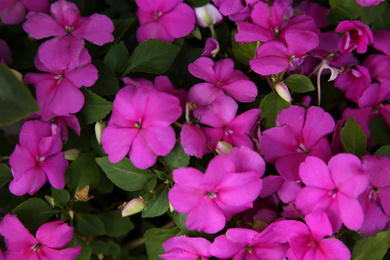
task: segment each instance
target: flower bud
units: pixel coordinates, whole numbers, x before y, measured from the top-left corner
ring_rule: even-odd
[[[222,16],[219,12],[217,8],[213,5],[209,3],[204,6],[196,8],[194,8],[195,11],[197,24],[202,27],[208,27],[217,23],[222,20]]]
[[[94,196],[89,197],[89,191],[90,187],[91,186],[87,185],[76,192],[75,196],[77,200],[83,201],[85,202],[93,198]]]
[[[292,100],[290,93],[286,84],[284,83],[278,83],[275,87],[275,89],[279,96],[283,99],[288,102],[291,102]]]
[[[220,155],[224,155],[224,156],[230,153],[233,148],[233,146],[232,145],[228,143],[223,141],[219,141],[217,144],[215,149],[216,153]]]
[[[73,149],[70,149],[64,152],[65,159],[72,161],[76,160],[79,156],[80,154],[80,150],[76,148],[71,148]]]
[[[101,139],[103,131],[106,127],[106,123],[105,123],[101,121],[97,122],[96,121],[95,128],[95,132],[96,138],[99,144],[101,144]]]
[[[131,199],[133,200],[129,201],[123,209],[121,215],[122,213],[122,217],[126,217],[140,212],[145,208],[145,204],[141,196],[140,198]]]
[[[53,198],[53,197],[46,195],[44,196],[46,200],[53,209],[55,206],[55,202]]]
[[[203,57],[215,57],[218,53],[220,49],[219,44],[217,40],[213,38],[208,38],[206,41],[205,46],[201,55]]]

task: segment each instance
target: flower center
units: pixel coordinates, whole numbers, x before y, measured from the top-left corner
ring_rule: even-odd
[[[332,189],[334,190],[329,191],[329,194],[332,198],[333,200],[335,198],[337,191],[337,189]]]
[[[39,243],[35,245],[33,249],[34,253],[35,252],[40,248],[41,244]]]
[[[248,253],[252,254],[252,250],[251,247],[247,246],[246,249]]]
[[[226,129],[225,130],[225,135],[228,136],[233,134],[233,130],[232,130],[228,128]]]
[[[43,165],[46,158],[44,156],[40,156],[38,155],[36,159],[37,161],[37,166],[41,166],[40,167]]]
[[[213,199],[217,197],[217,193],[219,192],[207,192],[207,196],[211,198],[212,199]]]
[[[71,26],[65,26],[65,28],[68,34],[71,34],[73,29]]]
[[[153,19],[154,21],[158,21],[160,17],[162,14],[162,12],[154,12],[153,15]]]
[[[300,143],[297,149],[297,152],[307,153],[305,154],[309,153],[309,150],[306,149],[303,143]]]
[[[309,247],[316,248],[318,245],[318,243],[312,239],[311,238],[307,239],[309,240],[308,245]]]

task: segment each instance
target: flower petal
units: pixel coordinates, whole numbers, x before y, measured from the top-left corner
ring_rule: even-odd
[[[44,224],[37,230],[36,234],[36,238],[38,242],[44,245],[54,249],[60,249],[66,246],[72,239],[74,228],[69,226],[62,221],[58,220],[59,221],[54,221],[48,222]]]

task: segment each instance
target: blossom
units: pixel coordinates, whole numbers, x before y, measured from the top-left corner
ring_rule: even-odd
[[[74,229],[62,221],[60,220],[46,223],[39,227],[34,238],[18,219],[16,215],[7,214],[0,223],[0,233],[4,238],[8,250],[4,253],[4,260],[19,259],[53,259],[74,260],[81,252],[81,246],[77,246],[72,248],[67,248],[63,249],[72,239]]]
[[[345,34],[341,36],[338,46],[339,50],[342,54],[349,54],[356,49],[358,53],[365,53],[367,50],[367,46],[373,42],[373,34],[370,28],[360,21],[358,20],[351,21],[347,20],[344,20],[337,25],[336,30],[338,33],[345,32]]]
[[[371,84],[371,78],[368,69],[360,65],[356,65],[356,69],[351,69],[345,72],[346,73],[339,74],[335,81],[334,86],[341,90],[345,93],[345,97],[350,100],[357,102],[362,94]]]
[[[150,167],[156,162],[157,156],[165,156],[171,151],[175,144],[176,140],[174,129],[170,125],[180,117],[181,111],[179,100],[173,95],[154,90],[153,86],[147,86],[140,88],[135,88],[131,86],[126,86],[118,92],[114,101],[112,115],[109,122],[103,133],[101,140],[104,151],[108,154],[109,160],[113,163],[118,162],[128,154],[131,160],[136,167],[143,169]]]
[[[0,3],[0,18],[3,24],[19,24],[25,20],[26,12],[25,8],[30,11],[49,13],[49,8],[51,1],[49,0],[2,0]]]
[[[368,6],[378,5],[380,3],[386,1],[384,0],[356,0],[357,4],[361,6],[367,7]]]
[[[160,258],[167,260],[181,259],[206,260],[213,255],[210,254],[210,248],[211,242],[201,237],[189,237],[185,236],[173,237],[169,239],[164,242],[163,247],[166,253],[167,254],[159,255]]]
[[[213,0],[213,3],[218,7],[220,12],[224,15],[227,16],[227,15],[231,15],[239,13],[243,8],[244,10],[244,5],[243,5],[241,0]]]
[[[321,159],[310,156],[300,166],[299,173],[303,183],[307,186],[301,190],[296,200],[296,206],[305,215],[318,210],[325,211],[328,216],[334,231],[338,230],[343,222],[348,229],[357,230],[361,227],[364,217],[362,208],[357,198],[366,188],[368,183],[368,175],[362,171],[361,161],[354,155],[341,153],[331,158],[327,165]]]
[[[266,162],[275,164],[276,168],[282,177],[288,180],[293,181],[299,180],[299,164],[305,160],[308,156],[316,156],[327,162],[332,155],[329,142],[327,136],[334,130],[335,124],[333,119],[330,114],[326,113],[323,109],[316,107],[309,107],[306,112],[304,108],[296,106],[292,106],[281,111],[276,120],[276,126],[264,131],[260,139],[260,148]]]
[[[84,46],[84,39],[100,46],[114,40],[112,33],[114,29],[113,23],[106,15],[94,14],[88,17],[81,17],[79,10],[76,4],[64,0],[60,0],[50,5],[50,10],[51,16],[44,13],[29,12],[26,17],[27,21],[23,24],[23,28],[32,38],[39,39],[55,36],[55,37],[46,41],[40,45],[38,52],[39,60],[47,67],[59,70],[60,69],[72,68],[77,67],[79,55]]]
[[[256,85],[251,81],[249,79],[242,71],[234,69],[234,62],[230,59],[225,59],[214,62],[209,58],[205,57],[202,57],[197,59],[194,63],[189,64],[188,69],[191,74],[196,77],[207,81],[207,83],[198,83],[191,88],[192,93],[197,90],[193,90],[201,86],[204,88],[209,88],[211,92],[216,88],[222,89],[238,101],[243,102],[250,102],[254,101],[258,93]]]
[[[252,207],[252,202],[259,196],[262,186],[262,182],[258,172],[250,171],[238,171],[235,163],[226,157],[218,155],[210,161],[204,174],[196,168],[180,168],[173,171],[173,177],[175,184],[168,194],[169,201],[175,210],[181,213],[188,214],[186,225],[190,230],[194,230],[203,231],[207,233],[216,233],[224,228],[226,221],[230,220],[233,215]],[[248,164],[253,163],[249,159]]]
[[[193,9],[181,0],[173,0],[169,1],[157,0],[135,0],[139,8],[136,13],[136,15],[140,23],[140,26],[137,31],[136,36],[138,41],[141,42],[151,39],[156,39],[169,42],[173,42],[175,38],[183,37],[191,33],[195,26],[195,15]]]
[[[65,172],[69,163],[64,157],[62,150],[62,142],[60,134],[60,130],[58,126],[54,124],[50,124],[37,120],[27,121],[22,127],[19,137],[20,145],[16,145],[14,152],[11,155],[9,161],[14,179],[10,183],[9,188],[12,193],[19,196],[29,193],[31,195],[38,191],[48,180],[53,187],[57,189],[63,189],[65,185]]]
[[[205,46],[201,55],[203,57],[215,57],[218,53],[220,49],[219,44],[217,40],[213,38],[208,38],[206,41]]]
[[[285,220],[275,223],[273,230],[275,233],[284,238],[289,242],[290,248],[287,253],[288,260],[299,260],[303,259],[308,260],[314,260],[318,259],[331,260],[335,259],[344,260],[349,260],[351,256],[349,249],[339,240],[335,238],[323,238],[327,236],[331,236],[334,232],[327,216],[323,211],[316,211],[316,212],[309,214],[304,218],[307,225],[301,222],[293,220]]]
[[[4,40],[0,39],[0,62],[7,64],[11,64],[13,60],[12,57],[11,52],[7,44]]]

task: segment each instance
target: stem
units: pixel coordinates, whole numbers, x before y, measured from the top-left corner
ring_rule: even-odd
[[[317,72],[321,67],[323,63],[322,61],[308,76],[309,78],[315,74],[315,72]]]
[[[179,127],[180,128],[182,128],[183,124],[180,123],[176,121],[175,120],[174,125],[175,125]]]
[[[318,72],[317,77],[317,93],[318,103],[318,107],[320,107],[321,99],[321,85],[320,80],[323,69],[323,62],[321,62],[321,66]]]
[[[210,25],[209,28],[211,32],[211,37],[215,39],[217,39],[216,34],[216,32],[213,25]]]
[[[167,172],[167,173],[171,173],[171,169],[170,168],[166,163],[164,159],[160,156],[157,157],[158,161],[162,163],[164,167]]]

